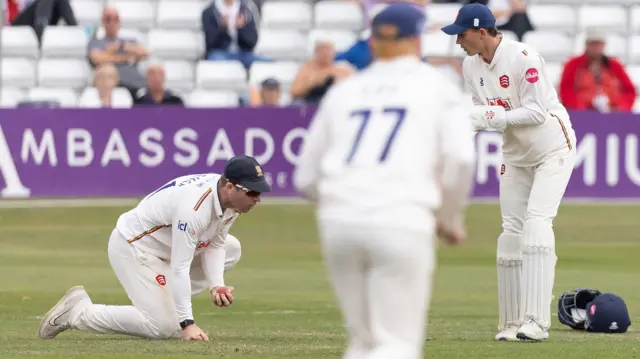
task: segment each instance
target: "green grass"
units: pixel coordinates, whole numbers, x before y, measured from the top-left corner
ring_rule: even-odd
[[[236,304],[226,309],[214,308],[205,294],[194,299],[194,309],[199,323],[209,335],[210,342],[156,341],[67,331],[54,340],[42,341],[37,337],[39,319],[71,285],[84,285],[96,303],[129,304],[126,296],[109,267],[106,252],[107,239],[119,214],[126,208],[0,209],[0,358],[230,358],[340,358],[345,342],[343,327],[321,260],[312,208],[307,206],[262,206],[237,221],[231,232],[243,243],[243,256],[238,266],[226,274],[227,282],[236,287]],[[439,264],[429,320],[426,357],[454,359],[533,358],[640,358],[640,336],[634,328],[624,335],[599,335],[576,332],[560,325],[555,316],[550,338],[546,343],[494,343],[497,315],[495,245],[500,229],[499,208],[494,205],[473,205],[468,214],[469,241],[461,247],[442,247],[439,251]],[[640,249],[640,208],[631,206],[565,206],[561,210],[555,226],[559,260],[554,295],[576,287],[591,287],[620,294],[627,302],[633,320],[640,314],[640,288],[638,284]]]

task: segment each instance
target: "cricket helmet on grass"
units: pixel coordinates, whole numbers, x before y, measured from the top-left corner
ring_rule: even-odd
[[[623,299],[616,295],[611,293],[603,293],[595,289],[580,288],[566,292],[559,298],[558,305],[558,318],[561,323],[577,330],[583,330],[594,333],[625,333],[631,324],[631,320],[628,311],[627,307]]]
[[[601,295],[601,292],[595,289],[580,288],[568,291],[562,294],[558,301],[558,318],[561,323],[577,330],[585,330],[587,304],[593,301],[597,296]]]

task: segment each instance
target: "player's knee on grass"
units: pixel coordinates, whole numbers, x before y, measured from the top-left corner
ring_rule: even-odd
[[[149,330],[152,339],[169,339],[175,336],[175,335],[179,330],[180,328],[174,316],[167,316],[169,317],[149,319],[147,323]]]
[[[228,234],[226,238],[225,249],[225,271],[229,270],[235,267],[239,261],[241,256],[241,245],[238,239],[232,235]]]

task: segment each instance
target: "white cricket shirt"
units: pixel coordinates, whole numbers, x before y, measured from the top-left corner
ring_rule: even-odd
[[[552,81],[546,72],[544,59],[531,47],[523,43],[502,38],[490,65],[478,55],[466,57],[463,64],[463,75],[467,85],[472,92],[474,105],[496,105],[504,107],[506,111],[508,124],[503,135],[503,155],[505,163],[516,166],[535,166],[550,157],[565,154],[575,147],[576,139],[568,113],[560,101]]]
[[[405,229],[433,231],[433,211],[441,206],[440,169],[444,161],[463,162],[472,167],[475,155],[471,124],[468,118],[469,106],[462,105],[463,93],[435,69],[413,57],[403,57],[391,61],[375,62],[369,67],[333,87],[324,97],[308,129],[294,176],[295,187],[317,202],[319,218],[356,222],[366,225],[390,225]]]
[[[166,284],[171,287],[176,307],[180,320],[192,319],[190,269],[195,254],[203,250],[203,267],[211,283],[211,288],[224,285],[223,279],[225,256],[224,245],[228,231],[239,213],[230,209],[222,210],[217,191],[217,183],[221,176],[217,174],[197,174],[177,178],[169,182],[144,198],[136,207],[120,216],[115,227],[132,245],[149,255],[157,257],[170,263],[171,273],[156,273],[167,277]]]

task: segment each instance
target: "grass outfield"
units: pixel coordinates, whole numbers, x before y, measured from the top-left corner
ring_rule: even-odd
[[[96,303],[128,305],[128,300],[112,272],[106,254],[107,238],[119,214],[129,208],[52,208],[0,210],[0,358],[116,358],[120,359],[147,358],[340,358],[345,341],[341,320],[321,262],[312,208],[304,205],[274,205],[260,207],[237,221],[231,232],[243,243],[243,256],[237,267],[226,274],[228,284],[236,286],[236,304],[226,309],[214,308],[205,294],[194,299],[195,318],[210,337],[210,342],[154,341],[125,337],[66,332],[51,341],[41,341],[36,334],[40,318],[71,285],[84,285]],[[640,358],[640,334],[633,326],[628,333],[620,335],[599,335],[576,332],[559,324],[555,315],[550,338],[546,343],[494,343],[497,315],[495,243],[500,230],[499,211],[497,205],[473,205],[469,212],[468,224],[471,237],[467,244],[454,248],[441,248],[426,345],[426,357],[451,359],[538,358]],[[633,321],[640,313],[640,287],[638,283],[640,263],[640,206],[594,206],[564,205],[556,222],[557,250],[559,258],[554,295],[576,287],[591,287],[621,295],[627,302]]]

